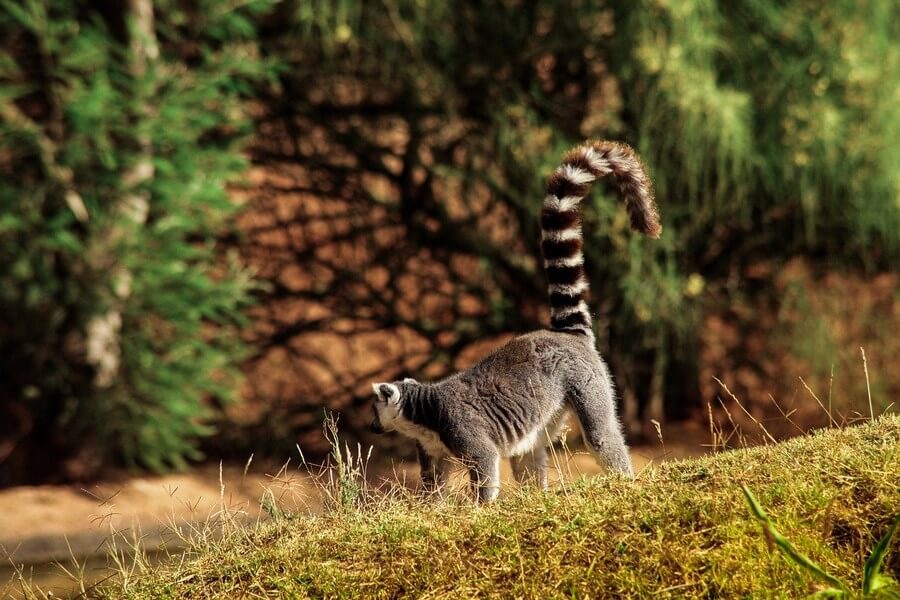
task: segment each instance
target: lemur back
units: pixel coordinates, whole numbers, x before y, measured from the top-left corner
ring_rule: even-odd
[[[571,150],[549,178],[541,216],[542,248],[548,281],[551,318],[550,329],[518,336],[465,371],[434,383],[420,383],[408,378],[400,382],[372,384],[376,395],[373,431],[397,430],[417,441],[424,485],[428,489],[439,489],[446,480],[449,460],[458,459],[466,464],[480,501],[493,501],[499,490],[499,458],[510,457],[517,481],[532,479],[546,487],[547,446],[554,439],[568,411],[575,413],[588,449],[611,468],[631,477],[632,467],[615,412],[615,396],[609,371],[595,347],[590,315],[585,298],[589,286],[584,271],[583,242],[579,206],[594,180],[612,173],[625,200],[633,229],[657,238],[661,230],[649,180],[643,165],[629,146],[603,141],[588,143]]]

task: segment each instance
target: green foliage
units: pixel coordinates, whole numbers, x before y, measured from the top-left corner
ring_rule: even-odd
[[[687,235],[677,234],[684,243],[695,245],[694,236],[708,234],[724,221],[728,227],[762,225],[771,230],[758,235],[782,234],[782,253],[826,250],[836,258],[866,262],[900,256],[900,208],[897,204],[900,182],[896,166],[900,157],[900,130],[895,96],[900,88],[900,49],[895,43],[899,11],[895,2],[879,1],[865,3],[796,1],[781,3],[756,0],[717,2],[710,0],[682,3],[649,0],[617,8],[616,55],[621,59],[624,101],[634,112],[638,146],[654,168],[662,199],[671,218],[692,223]]]
[[[407,227],[406,243],[427,247],[438,256],[468,256],[483,262],[483,279],[453,283],[487,301],[476,332],[459,318],[458,341],[533,327],[536,304],[545,304],[536,225],[544,180],[566,148],[587,137],[622,139],[637,147],[649,165],[657,189],[664,230],[661,241],[638,240],[629,231],[614,191],[601,184],[587,215],[586,267],[592,286],[592,311],[598,316],[600,349],[611,355],[619,386],[644,399],[656,388],[683,400],[701,397],[697,384],[696,334],[703,305],[731,306],[736,292],[753,295],[764,285],[741,280],[749,264],[763,262],[776,271],[787,259],[803,254],[821,265],[887,270],[900,258],[900,177],[900,117],[896,101],[900,80],[897,3],[885,0],[864,3],[760,0],[668,2],[509,1],[459,6],[450,3],[392,0],[383,4],[350,1],[286,5],[283,24],[267,31],[266,45],[285,65],[277,111],[292,126],[324,136],[322,156],[298,151],[285,158],[318,167],[337,155],[395,185],[392,196],[361,190],[345,193],[343,200],[389,210],[388,223]],[[413,324],[425,339],[434,338],[431,315]],[[396,165],[386,169],[378,157],[390,154]],[[385,318],[385,330],[399,321]]]
[[[890,577],[882,574],[881,569],[892,538],[900,522],[900,513],[894,518],[885,535],[877,542],[865,564],[861,590],[861,594],[853,594],[845,582],[829,573],[804,554],[798,551],[791,542],[776,529],[770,518],[747,487],[743,484],[741,488],[755,518],[761,522],[764,534],[770,546],[774,543],[786,558],[830,586],[815,593],[813,597],[844,598],[858,597],[867,598],[896,598],[900,592],[900,585]]]
[[[225,191],[246,167],[239,145],[249,131],[241,97],[266,74],[256,51],[250,17],[268,3],[250,3],[237,9],[202,1],[194,13],[174,2],[154,2],[154,39],[143,41],[157,52],[135,50],[134,41],[142,35],[124,6],[83,10],[72,4],[4,1],[0,11],[0,410],[18,416],[9,435],[15,446],[11,456],[0,456],[0,479],[39,478],[29,452],[55,454],[55,470],[76,451],[88,467],[111,462],[157,469],[181,466],[186,458],[196,458],[198,438],[211,432],[212,399],[229,403],[238,386],[237,362],[245,351],[236,331],[251,279],[233,257],[218,256],[215,237],[228,229],[236,207]],[[115,362],[109,382],[91,348],[101,337],[93,326],[107,324],[105,343],[93,351]]]

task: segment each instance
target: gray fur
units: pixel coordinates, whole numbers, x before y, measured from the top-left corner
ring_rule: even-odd
[[[376,384],[375,428],[398,431],[418,441],[424,486],[430,490],[439,490],[445,482],[450,460],[457,459],[469,468],[472,482],[481,501],[493,501],[499,490],[499,460],[505,457],[512,458],[514,473],[519,481],[532,480],[545,488],[547,480],[547,446],[558,430],[567,412],[571,411],[577,416],[586,445],[593,454],[614,470],[632,476],[632,466],[616,415],[612,382],[607,368],[588,337],[549,331],[536,331],[514,339],[467,370],[435,383],[396,382],[389,384]]]
[[[640,161],[628,146],[603,141],[584,144],[570,151],[548,181],[541,218],[542,242],[550,294],[551,328],[517,337],[467,370],[435,383],[419,383],[412,379],[372,385],[376,395],[372,431],[396,431],[417,441],[424,488],[439,491],[446,481],[451,460],[459,460],[468,467],[479,501],[493,501],[499,490],[499,465],[501,458],[510,457],[516,480],[547,486],[547,448],[569,412],[575,413],[587,448],[609,468],[632,477],[632,466],[616,414],[614,389],[608,369],[595,348],[589,310],[584,296],[588,288],[583,265],[581,222],[578,206],[597,178],[612,174],[622,191],[634,229],[656,238],[661,231],[649,179]]]

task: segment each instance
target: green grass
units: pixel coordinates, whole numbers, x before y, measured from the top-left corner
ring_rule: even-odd
[[[746,485],[793,547],[854,589],[860,589],[863,565],[900,510],[900,416],[884,416],[872,424],[821,431],[775,445],[725,452],[700,459],[673,461],[644,471],[635,483],[611,476],[580,480],[549,492],[506,488],[496,504],[478,507],[460,498],[439,502],[420,501],[406,493],[372,500],[362,508],[336,510],[318,517],[282,517],[249,529],[237,527],[224,536],[200,535],[187,555],[95,590],[90,595],[112,598],[361,597],[388,598],[402,596],[453,598],[490,597],[801,597],[820,589],[811,575],[771,549],[740,488]],[[885,555],[883,573],[896,577],[900,568],[897,540]]]

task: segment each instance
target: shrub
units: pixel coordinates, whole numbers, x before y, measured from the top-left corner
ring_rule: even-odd
[[[225,191],[246,166],[238,147],[248,130],[240,96],[264,69],[255,51],[247,8],[232,11],[214,2],[201,2],[199,17],[177,3],[139,0],[121,6],[7,1],[0,11],[0,291],[0,412],[7,422],[0,438],[0,483],[40,479],[50,474],[77,475],[103,464],[121,464],[165,470],[197,457],[196,440],[211,431],[212,407],[233,399],[243,346],[235,331],[247,299],[250,281],[247,271],[216,251],[216,236],[227,230],[236,207]]]

